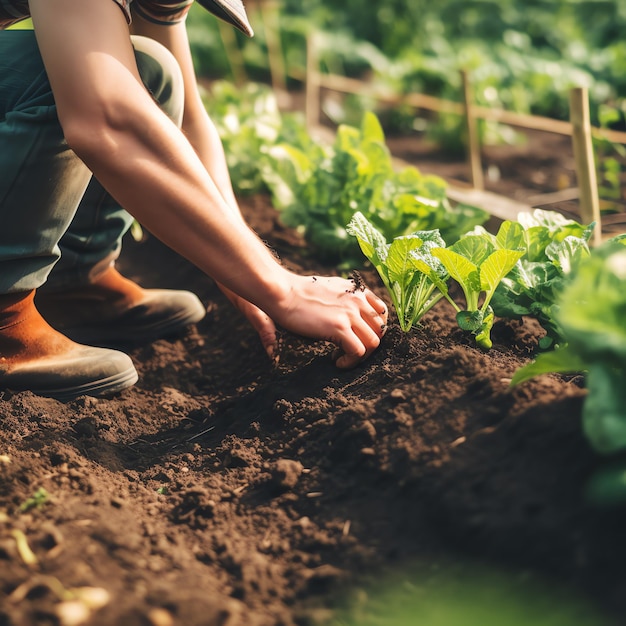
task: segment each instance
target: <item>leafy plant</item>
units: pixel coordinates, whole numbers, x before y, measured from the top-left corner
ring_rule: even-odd
[[[365,112],[360,128],[344,125],[339,126],[333,145],[326,145],[310,140],[306,148],[283,142],[265,150],[269,158],[264,165],[264,179],[272,192],[274,205],[281,213],[281,218],[286,225],[300,229],[319,257],[348,264],[358,258],[358,247],[345,228],[355,213],[361,212],[388,240],[417,231],[439,229],[444,241],[453,241],[470,228],[487,220],[487,213],[477,208],[461,204],[452,206],[446,196],[446,182],[439,177],[421,174],[417,168],[408,167],[396,172],[378,119],[373,112]]]
[[[203,102],[217,129],[223,144],[230,175],[235,190],[240,193],[255,193],[267,189],[261,173],[261,164],[264,148],[288,139],[293,141],[296,136],[301,137],[298,126],[304,129],[304,123],[296,115],[281,114],[275,95],[268,86],[257,83],[250,83],[241,89],[226,81],[217,81],[211,85],[211,91],[203,91]]]
[[[441,291],[436,290],[435,284],[430,278],[431,273],[443,282],[447,275],[443,265],[430,254],[432,247],[444,247],[445,243],[437,230],[421,231],[409,235],[397,237],[389,245],[383,235],[367,219],[362,213],[356,212],[347,227],[347,232],[356,237],[363,253],[376,269],[389,293],[398,317],[400,328],[407,333],[444,295]]]
[[[588,242],[593,232],[594,224],[586,227],[555,212],[537,209],[530,213],[521,213],[518,217],[515,245],[524,251],[524,256],[519,260],[497,288],[491,303],[496,316],[517,319],[527,316],[535,317],[546,331],[546,336],[540,340],[540,348],[546,349],[559,343],[562,339],[562,332],[556,320],[557,300],[572,271],[582,259],[589,255]]]
[[[415,324],[443,297],[457,310],[457,322],[461,328],[474,334],[478,345],[488,350],[492,345],[490,332],[494,322],[494,314],[489,303],[498,285],[524,253],[518,246],[523,237],[523,229],[517,223],[507,222],[502,225],[495,237],[485,231],[467,234],[448,248],[437,230],[418,231],[409,235],[397,237],[389,245],[384,236],[360,213],[356,213],[347,227],[348,232],[356,237],[363,252],[377,270],[389,292],[402,329],[407,332]],[[465,307],[461,308],[449,294],[448,283],[450,277],[458,282],[465,296]]]
[[[523,250],[517,249],[521,236],[520,230],[517,224],[509,222],[501,226],[495,239],[485,232],[471,233],[463,237],[449,248],[433,248],[430,253],[439,260],[453,279],[461,286],[465,299],[465,305],[463,309],[451,298],[444,283],[437,282],[437,286],[457,312],[456,318],[460,328],[474,334],[478,345],[486,349],[491,348],[492,344],[490,334],[495,318],[490,304],[497,287],[524,254]]]
[[[626,378],[626,329],[624,322],[626,311],[626,292],[623,285],[626,280],[626,236],[620,236],[595,249],[589,257],[579,264],[573,277],[560,296],[556,317],[562,329],[566,343],[551,352],[541,354],[533,361],[516,371],[511,384],[516,385],[535,376],[546,373],[585,372],[588,393],[583,404],[583,430],[592,447],[600,454],[611,455],[626,450],[626,388],[623,383]],[[602,493],[605,499],[626,499],[626,483],[615,480],[616,472],[625,477],[626,465],[622,463],[604,474],[592,487]],[[607,483],[613,485],[613,490],[606,490]]]

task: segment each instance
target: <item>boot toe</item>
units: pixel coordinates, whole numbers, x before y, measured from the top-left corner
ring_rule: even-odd
[[[0,376],[0,386],[18,391],[27,389],[38,395],[52,397],[62,401],[67,401],[82,395],[99,396],[115,394],[135,384],[139,378],[132,361],[128,355],[114,350],[84,346],[79,346],[67,353],[38,359],[20,364]]]

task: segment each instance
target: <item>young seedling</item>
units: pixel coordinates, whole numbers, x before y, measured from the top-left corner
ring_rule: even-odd
[[[430,254],[430,249],[446,245],[437,230],[429,231],[419,231],[410,235],[398,237],[389,244],[384,237],[365,217],[362,213],[356,212],[347,227],[347,232],[356,237],[363,253],[377,270],[391,297],[402,330],[407,333],[443,296],[443,292],[436,289],[436,284],[444,282],[447,275],[443,265]]]
[[[41,487],[35,491],[33,495],[25,500],[20,506],[19,511],[23,513],[28,511],[34,508],[38,508],[48,501],[49,495],[47,491]]]
[[[437,284],[443,295],[457,312],[456,318],[460,328],[473,333],[479,346],[488,349],[492,346],[490,334],[494,321],[494,314],[490,302],[500,282],[513,268],[525,251],[520,249],[512,249],[507,246],[516,246],[518,239],[515,229],[511,230],[511,225],[500,230],[494,240],[488,233],[470,234],[462,238],[449,248],[433,248],[430,253],[441,262],[451,277],[460,285],[465,297],[465,308],[459,307],[449,294],[447,287]]]

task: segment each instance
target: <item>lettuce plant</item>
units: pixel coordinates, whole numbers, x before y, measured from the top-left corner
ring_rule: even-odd
[[[566,342],[553,351],[540,354],[537,359],[516,371],[511,384],[516,385],[530,378],[545,373],[585,372],[588,393],[583,404],[583,430],[592,447],[600,454],[611,455],[626,450],[626,350],[626,327],[624,323],[626,312],[626,291],[624,287],[626,280],[626,236],[620,236],[595,249],[589,257],[579,264],[571,280],[560,295],[556,315]],[[626,463],[601,476],[593,485],[607,497],[626,500]],[[607,482],[620,490],[607,494],[605,488]],[[616,481],[616,471],[622,478]]]
[[[408,332],[443,296],[443,292],[436,289],[431,276],[438,282],[444,282],[448,274],[442,264],[430,254],[432,248],[445,246],[445,242],[437,230],[415,232],[409,235],[397,237],[389,244],[382,233],[375,228],[362,213],[357,212],[352,218],[347,227],[347,232],[356,237],[363,253],[376,269],[389,293],[398,317],[399,325],[404,332]]]
[[[521,227],[511,223],[504,223],[495,237],[485,232],[465,235],[449,248],[437,230],[418,231],[409,235],[396,237],[389,245],[384,236],[360,213],[356,213],[347,227],[348,232],[356,237],[363,252],[377,270],[389,292],[402,329],[406,332],[422,318],[440,299],[445,298],[457,312],[457,321],[461,329],[474,333],[478,345],[489,350],[491,346],[490,332],[494,321],[494,314],[489,304],[497,286],[523,254],[522,250],[514,249],[521,236]],[[465,296],[465,307],[461,308],[449,294],[448,283],[450,277],[458,282]]]
[[[467,205],[452,205],[446,196],[447,184],[438,176],[422,174],[416,167],[408,167],[397,171],[385,142],[383,130],[375,114],[369,112],[364,115],[359,128],[343,125],[339,126],[332,146],[310,141],[304,146],[284,141],[264,149],[263,177],[272,194],[274,206],[278,209],[285,224],[300,230],[317,255],[323,259],[351,264],[360,257],[358,247],[346,228],[354,213],[361,212],[388,240],[418,231],[438,229],[445,241],[449,243],[474,226],[486,221],[488,214],[483,210]]]
[[[496,316],[517,319],[528,316],[535,317],[546,331],[546,336],[540,340],[540,346],[543,350],[562,342],[562,332],[556,320],[558,298],[574,268],[589,255],[588,242],[593,231],[594,224],[586,227],[555,212],[537,209],[530,213],[520,213],[514,226],[507,226],[515,239],[515,246],[524,250],[524,255],[499,285],[493,297],[492,306]]]
[[[474,333],[478,346],[488,349],[492,346],[490,332],[494,322],[494,312],[490,304],[497,287],[523,255],[524,251],[516,248],[519,242],[519,230],[515,224],[509,223],[500,227],[498,235],[494,238],[486,232],[470,233],[448,248],[433,248],[430,253],[439,260],[452,278],[461,286],[465,299],[465,307],[461,308],[450,296],[445,283],[437,282],[437,286],[457,312],[456,321],[462,329]]]
[[[210,91],[203,91],[202,95],[205,106],[215,124],[223,144],[231,179],[235,190],[242,195],[268,191],[262,175],[262,163],[264,150],[281,142],[301,140],[305,126],[301,116],[280,112],[275,95],[268,86],[257,83],[250,83],[241,88],[227,81],[216,81],[211,86]]]

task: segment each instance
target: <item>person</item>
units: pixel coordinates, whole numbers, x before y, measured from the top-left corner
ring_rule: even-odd
[[[206,312],[196,296],[186,291],[145,289],[121,275],[115,267],[123,236],[134,218],[171,249],[181,254],[214,279],[229,299],[251,322],[269,355],[275,350],[277,326],[301,336],[333,342],[339,347],[338,368],[354,367],[378,347],[388,321],[385,303],[367,288],[340,277],[301,275],[287,270],[244,221],[233,192],[221,141],[201,101],[184,22],[192,0],[0,0],[0,389],[28,390],[65,401],[83,394],[96,396],[117,393],[138,381],[131,358],[115,347],[129,339],[151,341],[200,320]],[[254,34],[240,0],[197,0],[205,8],[250,36]],[[31,16],[32,30],[6,29],[10,25]]]

